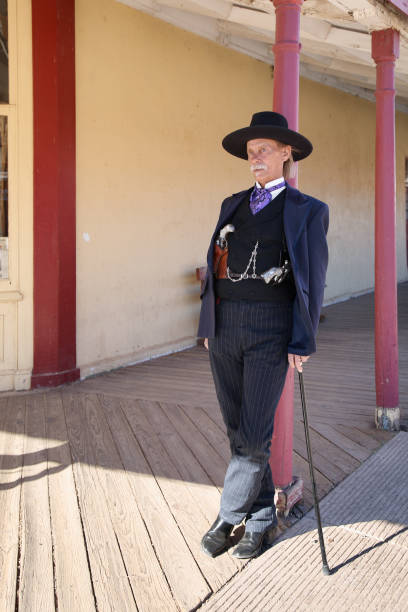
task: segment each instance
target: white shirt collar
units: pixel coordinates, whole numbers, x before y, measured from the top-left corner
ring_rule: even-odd
[[[267,189],[272,187],[284,181],[284,177],[283,176],[273,180],[265,184],[265,188]],[[257,180],[256,182],[256,186],[259,188],[261,188],[261,186]]]
[[[265,188],[267,189],[272,187],[284,181],[284,177],[280,177],[280,178],[270,181],[266,183]],[[271,192],[272,200],[274,200],[285,188],[286,190],[286,185],[284,184],[283,186]],[[259,188],[261,187],[257,180],[255,185]]]

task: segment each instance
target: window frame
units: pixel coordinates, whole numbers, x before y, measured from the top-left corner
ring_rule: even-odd
[[[17,96],[18,65],[17,48],[17,0],[8,0],[7,4],[8,14],[8,25],[9,81],[9,100],[8,104],[0,102],[0,116],[7,116],[8,128],[8,278],[0,278],[0,292],[18,288],[18,256],[19,252],[18,235],[18,223],[17,166],[17,110],[16,106]]]

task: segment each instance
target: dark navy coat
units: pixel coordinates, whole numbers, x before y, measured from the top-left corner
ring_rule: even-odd
[[[316,336],[323,296],[328,259],[328,251],[326,237],[329,219],[329,210],[326,204],[293,188],[288,183],[283,214],[285,235],[296,287],[296,296],[294,301],[292,335],[287,352],[305,356],[316,352]],[[202,302],[198,332],[198,337],[214,337],[216,333],[215,301],[213,267],[213,254],[214,242],[221,228],[226,225],[239,205],[252,189],[251,188],[228,197],[223,201],[219,218],[208,250],[207,261],[208,268],[201,296]]]

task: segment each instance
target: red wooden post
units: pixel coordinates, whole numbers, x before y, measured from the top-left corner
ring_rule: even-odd
[[[399,430],[398,355],[397,305],[396,250],[395,228],[396,220],[395,128],[395,92],[394,75],[395,61],[399,55],[399,32],[391,29],[372,32],[372,56],[376,64],[377,77],[376,88],[376,152],[375,175],[375,355],[376,377],[376,424],[378,428],[390,430]]]
[[[276,16],[276,25],[275,44],[273,48],[275,57],[274,72],[273,110],[282,114],[288,119],[289,127],[294,130],[298,130],[299,89],[300,21],[300,11],[304,0],[273,0]],[[293,446],[293,370],[289,370],[286,381],[284,390],[276,412],[273,438],[272,439],[270,464],[272,469],[274,483],[278,487],[284,488],[291,484],[293,479],[293,462],[292,458]],[[297,171],[295,177],[289,181],[295,188],[297,185]],[[297,494],[297,499],[292,499],[292,505],[301,497]]]
[[[34,125],[34,364],[31,387],[53,386],[77,379],[80,371],[76,368],[76,228],[75,217],[76,195],[75,98],[75,0],[32,0],[33,71]]]
[[[283,392],[276,411],[274,425],[274,432],[272,438],[270,461],[273,476],[273,480],[276,487],[285,488],[291,484],[293,480],[293,461],[292,457],[293,449],[293,428],[294,420],[293,416],[294,410],[294,377],[293,370],[289,368]]]
[[[299,59],[301,46],[299,41],[300,35],[300,13],[303,0],[272,0],[275,7],[276,21],[275,42],[273,49],[275,58],[274,69],[273,110],[282,114],[286,117],[290,128],[294,130],[298,130],[299,94]],[[297,176],[290,181],[293,186],[297,187]]]

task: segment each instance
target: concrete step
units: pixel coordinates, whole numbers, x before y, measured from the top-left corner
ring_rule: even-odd
[[[324,498],[320,504],[326,549],[331,575],[327,577],[323,575],[316,523],[313,510],[287,531],[263,554],[252,561],[224,587],[202,606],[203,611],[260,612],[297,610],[302,611],[346,612],[356,610],[402,612],[408,611],[408,433],[400,432]]]

